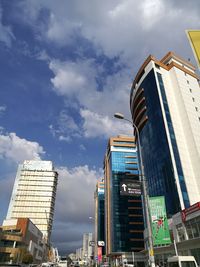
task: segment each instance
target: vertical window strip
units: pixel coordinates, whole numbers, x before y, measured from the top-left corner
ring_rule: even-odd
[[[162,100],[164,104],[165,114],[167,114],[166,119],[167,117],[167,123],[170,135],[172,146],[176,163],[177,170],[180,184],[181,184],[181,191],[183,187],[185,190],[185,192],[182,191],[182,193],[184,204],[186,208],[190,206],[188,194],[186,188],[185,181],[184,177],[181,163],[176,140],[172,122],[169,109],[168,102],[166,97],[164,85],[163,81],[162,76],[161,74],[157,72],[157,75],[161,92]]]

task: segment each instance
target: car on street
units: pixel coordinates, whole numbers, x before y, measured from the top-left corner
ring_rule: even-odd
[[[197,263],[194,257],[192,256],[171,256],[173,257],[169,257],[167,261],[168,263],[168,267],[198,267]]]

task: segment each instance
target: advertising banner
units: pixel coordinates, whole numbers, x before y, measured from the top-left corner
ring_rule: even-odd
[[[126,180],[122,180],[120,183],[120,195],[129,196],[141,196],[141,183],[140,181]]]
[[[102,262],[102,247],[98,247],[98,261],[99,263]]]
[[[199,68],[200,68],[200,30],[187,30],[186,32],[191,46],[196,60]]]
[[[166,213],[165,201],[164,196],[160,196],[156,197],[151,197],[149,198],[150,210],[151,220],[152,228],[153,242],[154,246],[159,245],[163,245],[170,244],[171,242],[170,238],[168,222],[167,218]]]

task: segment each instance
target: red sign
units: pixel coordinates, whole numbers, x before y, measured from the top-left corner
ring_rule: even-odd
[[[186,218],[189,214],[191,214],[199,210],[200,210],[200,202],[198,202],[194,204],[188,208],[181,211],[182,221],[185,222]]]
[[[99,263],[102,262],[102,247],[98,247],[98,261]]]

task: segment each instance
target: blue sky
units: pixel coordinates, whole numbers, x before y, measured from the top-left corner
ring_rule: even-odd
[[[1,222],[5,218],[18,164],[27,159],[38,159],[51,160],[59,173],[59,180],[52,238],[53,245],[59,248],[60,253],[70,252],[81,246],[83,232],[93,231],[93,225],[89,218],[94,212],[93,194],[96,182],[102,175],[103,160],[109,136],[132,133],[131,126],[113,119],[113,113],[122,112],[130,119],[129,98],[131,84],[139,68],[147,56],[151,54],[160,59],[169,51],[173,51],[184,58],[189,59],[195,64],[193,55],[185,33],[185,29],[200,29],[199,15],[200,11],[200,2],[196,0],[187,1],[167,0],[145,0],[141,1],[131,0],[56,0],[0,0],[0,79],[1,83],[0,98],[0,216]]]

